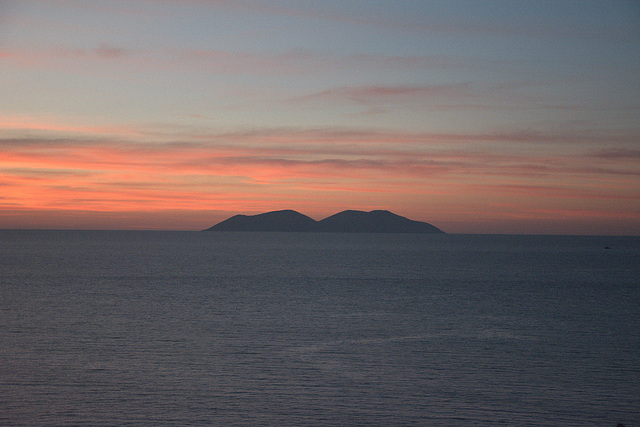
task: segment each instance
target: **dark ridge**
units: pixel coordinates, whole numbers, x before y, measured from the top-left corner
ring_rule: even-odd
[[[236,215],[204,231],[288,231],[292,232],[309,231],[315,231],[318,222],[307,216],[292,210],[283,210],[281,211],[275,211],[252,216],[242,215]]]
[[[425,222],[415,221],[384,210],[377,210],[369,212],[348,210],[333,215],[320,221],[316,221],[309,217],[292,210],[282,210],[250,216],[244,215],[236,215],[209,228],[204,231],[265,231],[288,232],[321,232],[376,233],[444,233],[441,230]]]
[[[406,218],[385,210],[376,210],[369,212],[351,210],[347,210],[319,221],[319,231],[334,232],[395,233],[443,233],[439,229],[425,222],[416,221]]]

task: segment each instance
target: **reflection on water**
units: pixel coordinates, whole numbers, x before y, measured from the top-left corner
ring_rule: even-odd
[[[564,425],[635,425],[640,419],[640,285],[640,240],[636,238],[583,237],[304,234],[300,233],[12,232],[0,232],[0,380],[0,425],[118,425],[126,423],[160,425]]]

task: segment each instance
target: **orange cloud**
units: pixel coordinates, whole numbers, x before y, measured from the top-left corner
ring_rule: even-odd
[[[0,138],[0,209],[7,212],[23,211],[42,212],[46,211],[131,213],[148,212],[160,217],[160,212],[203,212],[199,226],[206,227],[205,212],[256,212],[293,207],[317,218],[345,208],[367,209],[388,208],[418,219],[435,221],[439,219],[455,228],[461,218],[474,217],[489,224],[519,218],[540,221],[549,216],[540,216],[545,208],[551,217],[566,212],[600,212],[602,217],[631,219],[639,211],[640,191],[637,186],[640,165],[628,157],[636,152],[623,146],[606,151],[584,152],[577,150],[560,155],[547,153],[543,148],[537,155],[512,149],[499,136],[475,135],[444,135],[441,142],[436,134],[425,135],[316,129],[312,130],[274,130],[220,134],[197,134],[188,142],[145,142],[101,135],[91,139],[73,138]],[[467,139],[464,151],[450,142]]]

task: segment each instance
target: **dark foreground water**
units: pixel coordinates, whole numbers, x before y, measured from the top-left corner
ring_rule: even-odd
[[[0,231],[0,425],[427,425],[590,426],[640,425],[640,238],[349,234],[153,232],[84,232]]]

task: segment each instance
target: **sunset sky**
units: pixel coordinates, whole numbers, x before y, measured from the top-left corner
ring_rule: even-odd
[[[640,235],[640,1],[225,1],[26,1],[0,1],[0,228],[199,230],[237,213],[252,214],[291,208],[318,220],[344,209],[383,209],[432,224],[450,233],[595,234]]]

